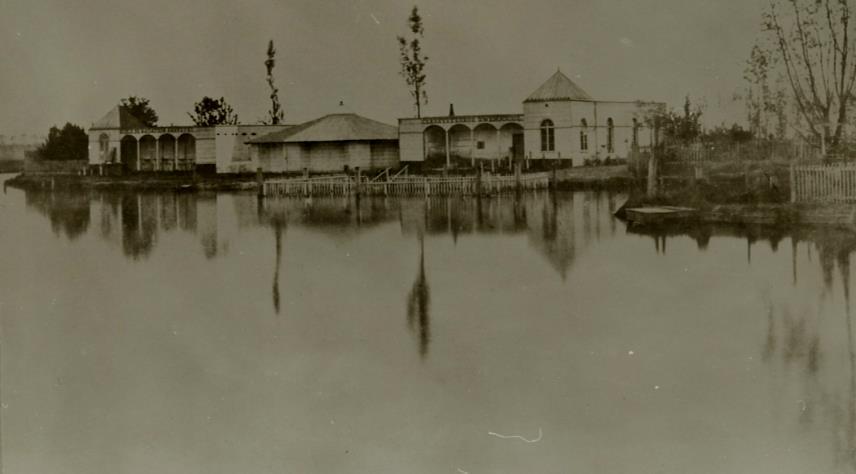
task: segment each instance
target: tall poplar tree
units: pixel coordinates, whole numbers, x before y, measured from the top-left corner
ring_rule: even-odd
[[[402,36],[397,37],[400,51],[401,75],[410,89],[410,93],[415,102],[417,117],[421,117],[421,107],[423,103],[427,103],[427,93],[425,89],[427,75],[423,72],[429,57],[423,55],[421,47],[421,40],[424,36],[424,30],[421,17],[418,11],[418,7],[414,6],[408,19],[408,26],[411,34],[409,39]]]
[[[284,115],[278,95],[278,89],[275,85],[274,80],[273,71],[275,64],[275,59],[276,51],[274,47],[273,40],[270,39],[267,51],[267,60],[265,61],[265,65],[267,72],[267,80],[270,90],[271,108],[268,113],[268,124],[275,125],[282,123],[284,119]]]

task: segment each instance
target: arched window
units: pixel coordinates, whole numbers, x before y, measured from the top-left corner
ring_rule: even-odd
[[[554,124],[550,119],[546,119],[541,122],[540,128],[541,134],[541,151],[555,151],[554,130]]]
[[[611,117],[607,119],[607,153],[614,153],[614,122]]]
[[[587,122],[585,119],[581,119],[580,142],[580,151],[588,151],[588,139]]]
[[[632,144],[634,146],[638,146],[638,134],[639,126],[637,118],[633,118]]]

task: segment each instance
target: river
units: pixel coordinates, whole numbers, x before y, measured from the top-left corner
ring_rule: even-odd
[[[253,194],[26,192],[8,187],[0,197],[0,458],[3,473],[443,473],[759,473],[854,472],[856,468],[856,362],[850,294],[855,237],[845,232],[754,228],[631,229],[611,215],[625,196],[593,192],[486,199],[269,199],[259,203]]]

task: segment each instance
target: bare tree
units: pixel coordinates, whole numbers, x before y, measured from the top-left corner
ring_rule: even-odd
[[[415,102],[417,117],[421,117],[421,105],[427,102],[427,93],[425,89],[426,77],[423,70],[429,58],[422,54],[420,41],[424,36],[424,30],[421,17],[418,12],[418,7],[414,6],[408,19],[408,25],[412,36],[409,40],[402,36],[397,36],[400,52],[401,74],[410,89],[410,93]]]
[[[276,51],[274,47],[273,40],[270,40],[267,51],[267,60],[265,61],[265,65],[267,72],[267,82],[270,88],[271,109],[269,110],[267,122],[272,125],[276,125],[282,123],[284,119],[284,111],[282,110],[278,95],[278,88],[275,86],[273,73],[273,69],[275,65],[275,57]]]
[[[835,148],[840,144],[845,124],[848,120],[848,107],[853,97],[853,89],[856,78],[856,62],[851,56],[856,50],[856,34],[850,31],[851,0],[769,0],[769,5],[763,16],[763,24],[765,43],[759,45],[758,51],[750,61],[764,59],[770,68],[781,66],[798,112],[808,130],[799,131],[805,136],[814,139],[825,153],[828,145]]]
[[[747,82],[745,93],[742,97],[747,109],[747,116],[751,132],[755,137],[766,138],[773,136],[780,139],[785,137],[789,123],[787,95],[784,74],[777,75],[775,80],[771,80],[771,72],[770,56],[756,44],[752,50],[744,72],[744,78]]]

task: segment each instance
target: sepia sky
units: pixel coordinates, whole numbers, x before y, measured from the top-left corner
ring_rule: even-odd
[[[264,117],[269,103],[264,64],[267,41],[273,39],[278,50],[275,74],[288,123],[308,120],[343,108],[389,123],[414,113],[408,92],[399,74],[396,35],[404,33],[412,2],[397,0],[203,0],[195,1],[43,0],[0,0],[0,134],[45,133],[48,126],[69,121],[88,127],[123,97],[136,94],[149,98],[161,118],[160,125],[191,123],[186,113],[201,96],[226,97],[244,122],[253,123]],[[659,100],[679,108],[686,93],[704,102],[706,124],[743,120],[743,109],[732,97],[743,88],[742,69],[759,29],[762,0],[479,0],[425,0],[418,2],[424,18],[429,100],[425,115],[444,115],[453,101],[457,113],[522,113],[521,101],[559,67],[595,98]]]

